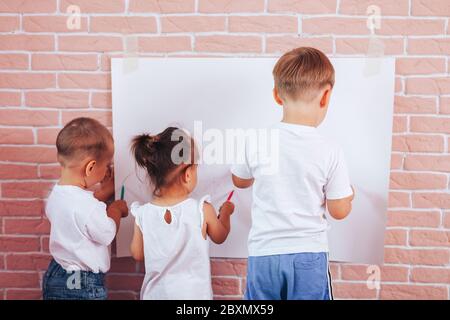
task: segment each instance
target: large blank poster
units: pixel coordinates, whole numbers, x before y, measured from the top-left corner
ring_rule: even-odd
[[[151,200],[149,182],[143,171],[137,168],[129,150],[132,136],[146,132],[157,134],[171,124],[185,128],[200,137],[203,149],[209,144],[206,132],[223,132],[227,129],[263,128],[281,120],[282,109],[273,102],[272,94],[273,84],[272,71],[276,59],[263,58],[141,58],[137,61],[118,58],[112,61],[113,128],[116,150],[114,159],[115,171],[116,195],[120,196],[120,187],[125,185],[125,199],[130,205],[134,200],[143,203]],[[334,88],[327,118],[319,128],[322,134],[339,143],[343,148],[347,161],[351,180],[356,192],[352,213],[345,220],[335,221],[327,216],[331,226],[329,237],[331,260],[361,263],[381,263],[383,259],[384,236],[389,180],[393,113],[394,75],[394,60],[389,58],[341,58],[332,60],[336,73],[336,84]],[[247,239],[251,221],[251,190],[236,190],[233,197],[237,209],[232,216],[232,230],[224,245],[211,244],[211,257],[247,258]],[[199,197],[209,194],[215,207],[219,207],[233,188],[229,171],[229,164],[210,164],[200,163],[199,168],[199,182],[193,197]],[[128,256],[134,222],[131,215],[122,222],[117,239],[117,256]]]

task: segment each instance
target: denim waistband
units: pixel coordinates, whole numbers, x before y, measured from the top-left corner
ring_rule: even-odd
[[[104,284],[105,273],[93,273],[95,272],[81,270],[77,271],[67,271],[59,264],[53,259],[52,260],[48,268],[47,272],[49,277],[68,277],[74,274],[74,277],[79,277],[80,282],[89,285],[94,285],[103,286]]]

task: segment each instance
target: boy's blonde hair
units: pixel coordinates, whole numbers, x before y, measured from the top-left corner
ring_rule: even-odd
[[[278,61],[273,70],[273,74],[276,88],[281,98],[290,98],[294,100],[301,99],[301,100],[310,101],[317,95],[318,91],[327,85],[334,86],[335,78],[335,71],[330,61],[324,53],[317,49],[309,47],[300,47],[285,53]]]
[[[56,142],[58,160],[62,166],[66,166],[73,161],[79,161],[89,156],[99,160],[105,159],[111,155],[111,146],[113,143],[113,138],[108,129],[96,120],[84,117],[74,119],[66,124],[64,128],[58,134]]]

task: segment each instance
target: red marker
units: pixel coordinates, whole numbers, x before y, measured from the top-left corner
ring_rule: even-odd
[[[228,196],[227,200],[225,201],[230,201],[234,193],[234,190],[232,190]]]

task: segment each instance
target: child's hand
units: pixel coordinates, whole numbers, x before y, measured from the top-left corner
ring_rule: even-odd
[[[118,232],[120,225],[121,218],[123,218],[127,217],[128,213],[128,208],[126,202],[122,200],[118,200],[113,202],[107,207],[107,215],[112,219],[113,219],[116,225],[116,233]]]
[[[234,211],[235,208],[234,203],[233,203],[230,201],[225,201],[222,205],[219,210],[219,215],[223,215],[226,214],[231,215]]]
[[[127,203],[123,200],[117,200],[113,202],[112,202],[109,207],[112,209],[117,210],[121,213],[121,217],[124,218],[128,216],[128,210]]]

